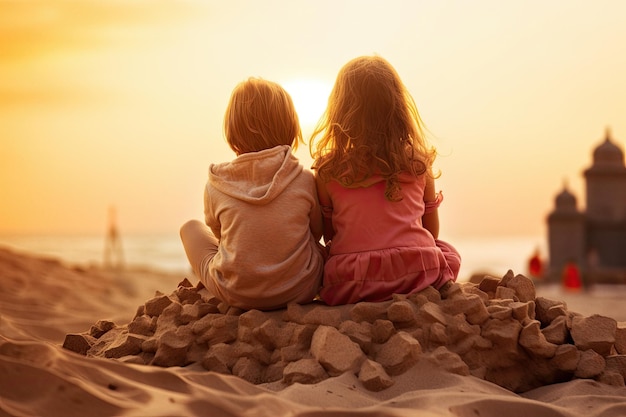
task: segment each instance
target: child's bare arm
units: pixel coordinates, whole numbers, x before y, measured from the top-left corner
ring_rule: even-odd
[[[430,175],[426,175],[426,183],[424,196],[424,200],[426,204],[437,205],[434,207],[426,210],[426,212],[422,218],[422,224],[432,235],[436,240],[439,235],[439,228],[438,203],[438,199],[442,199],[441,194],[436,194],[434,180]]]
[[[333,231],[331,212],[332,214],[332,202],[326,188],[326,183],[321,179],[316,170],[315,172],[316,184],[318,197],[322,212],[323,216],[323,232],[324,242],[327,243],[331,241],[334,235],[334,229]]]
[[[321,210],[319,202],[316,201],[316,204],[310,214],[310,229],[316,241],[319,241],[323,234],[323,219]],[[315,196],[316,200],[318,196]]]

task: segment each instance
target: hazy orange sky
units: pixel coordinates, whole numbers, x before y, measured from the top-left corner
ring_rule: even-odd
[[[620,0],[582,1],[334,1],[281,1],[17,0],[0,2],[0,233],[104,233],[109,205],[115,205],[121,233],[176,233],[185,219],[202,218],[202,194],[209,163],[227,161],[234,157],[222,138],[222,118],[232,87],[251,75],[283,83],[294,96],[306,137],[323,106],[338,69],[347,61],[361,54],[379,54],[392,62],[408,87],[440,153],[437,164],[443,175],[436,183],[446,197],[440,210],[442,238],[470,235],[544,235],[546,217],[565,180],[577,195],[580,209],[585,205],[582,171],[591,164],[591,150],[603,141],[607,125],[622,149],[626,140],[626,2]],[[297,153],[306,165],[310,164],[305,146]]]

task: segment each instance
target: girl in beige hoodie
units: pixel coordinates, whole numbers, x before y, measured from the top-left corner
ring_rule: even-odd
[[[315,298],[320,287],[324,261],[324,251],[319,242],[322,234],[322,220],[313,174],[302,166],[291,151],[303,140],[298,119],[292,100],[286,91],[276,83],[260,79],[252,78],[239,84],[233,91],[224,118],[224,130],[227,141],[237,156],[232,162],[210,165],[204,198],[205,224],[196,220],[187,221],[180,229],[181,238],[192,269],[209,291],[224,303],[241,308],[267,310],[285,307],[289,303],[309,303]]]

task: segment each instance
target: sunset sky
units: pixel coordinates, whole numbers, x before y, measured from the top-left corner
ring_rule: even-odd
[[[222,137],[222,118],[231,91],[237,83],[253,75],[281,83],[293,94],[306,138],[322,109],[339,68],[358,55],[379,54],[392,63],[413,95],[439,154],[436,164],[443,175],[436,181],[446,198],[440,209],[441,237],[488,235],[544,235],[545,219],[565,181],[577,196],[580,209],[584,208],[583,170],[591,164],[591,150],[603,141],[608,126],[615,142],[624,149],[626,132],[626,0],[581,1],[460,1],[348,1],[326,0],[305,1],[17,0],[0,2],[0,233],[100,233],[105,229],[109,207],[115,205],[120,229],[127,233],[176,233],[186,219],[202,217],[202,194],[209,163],[228,161],[234,157]],[[311,163],[306,145],[296,153],[307,167]]]

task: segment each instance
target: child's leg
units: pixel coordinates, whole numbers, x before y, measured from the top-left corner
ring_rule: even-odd
[[[443,254],[450,269],[454,277],[453,280],[456,281],[460,270],[461,262],[461,257],[458,251],[450,244],[444,241],[436,240],[436,245],[441,249]]]
[[[453,293],[460,291],[460,287],[454,282],[456,281],[460,270],[461,260],[460,254],[458,252],[453,246],[446,242],[436,239],[436,244],[441,250],[446,264],[441,272],[440,282],[434,285],[440,292],[443,299],[448,298]]]
[[[205,284],[210,277],[203,275],[208,275],[208,264],[217,252],[219,241],[213,234],[208,226],[197,220],[190,220],[183,225],[180,230],[180,235],[187,257],[192,268],[197,277]]]

